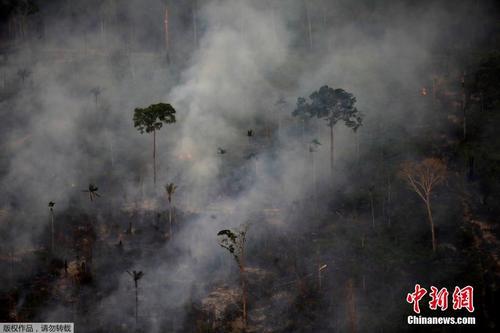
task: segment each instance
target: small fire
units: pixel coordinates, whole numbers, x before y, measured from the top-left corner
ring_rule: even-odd
[[[421,96],[427,96],[428,92],[426,87],[422,87],[420,91]]]
[[[191,153],[181,153],[177,155],[177,159],[181,161],[189,161],[193,160],[193,157]]]
[[[122,210],[128,213],[131,213],[142,210],[151,211],[156,209],[156,202],[153,200],[144,199],[146,200],[144,200],[132,202],[123,203]]]

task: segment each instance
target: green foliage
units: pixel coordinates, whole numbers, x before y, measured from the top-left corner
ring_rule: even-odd
[[[175,123],[176,121],[175,115],[176,111],[170,104],[166,103],[159,103],[157,104],[153,104],[146,108],[136,108],[134,111],[133,122],[134,120],[134,125],[140,132],[142,135],[144,132],[149,133],[161,129],[164,123],[166,124]]]
[[[301,97],[300,96],[297,100],[296,109],[292,112],[292,116],[297,117],[302,121],[306,121],[310,119],[313,115],[312,109],[310,104],[308,104],[305,98]]]
[[[169,204],[171,201],[172,195],[174,194],[177,188],[177,187],[174,183],[170,183],[166,185],[165,184],[165,189],[167,193]]]
[[[244,224],[239,230],[234,231],[227,229],[222,230],[217,233],[217,236],[221,237],[219,241],[219,245],[224,248],[228,250],[233,256],[240,267],[241,267],[243,262],[244,250],[246,239],[246,234],[248,229],[248,225]]]
[[[320,145],[321,147],[321,144],[318,139],[313,139],[310,144],[309,147],[309,152],[316,152],[319,147]]]
[[[304,97],[298,98],[297,102],[297,106],[292,115],[302,117],[312,117],[323,118],[327,120],[328,126],[332,127],[340,121],[344,121],[345,125],[355,131],[362,125],[362,115],[356,107],[355,108],[356,99],[352,94],[342,89],[334,89],[324,85],[317,91],[313,92],[309,97],[311,102],[309,104]]]

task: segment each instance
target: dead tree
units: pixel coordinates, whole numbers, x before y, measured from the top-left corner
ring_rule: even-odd
[[[347,281],[347,287],[346,285],[347,293],[346,297],[347,299],[347,317],[349,329],[349,333],[353,333],[357,332],[357,315],[355,298],[354,291],[354,286],[352,278]]]
[[[247,285],[245,273],[245,250],[246,236],[248,229],[248,225],[244,224],[238,230],[232,231],[227,229],[219,231],[217,235],[221,237],[219,241],[219,245],[224,248],[228,250],[235,260],[238,265],[240,276],[240,280],[242,292],[242,308],[243,326],[246,327],[247,325]]]
[[[400,171],[400,177],[404,179],[411,189],[422,199],[425,204],[429,223],[431,228],[432,242],[432,248],[435,253],[436,249],[436,243],[435,230],[431,207],[431,195],[434,188],[444,181],[446,177],[446,164],[441,160],[437,158],[428,158],[420,162],[415,162],[407,161],[402,164]]]

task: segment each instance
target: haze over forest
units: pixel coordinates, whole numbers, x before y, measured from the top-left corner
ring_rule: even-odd
[[[408,326],[406,317],[414,313],[405,298],[417,285],[449,288],[474,286],[474,312],[460,310],[434,311],[422,300],[422,316],[475,316],[475,330],[498,330],[500,154],[497,130],[500,120],[500,8],[497,1],[379,0],[71,0],[2,0],[0,6],[0,322],[74,322],[77,332],[346,332],[456,331],[457,326]]]

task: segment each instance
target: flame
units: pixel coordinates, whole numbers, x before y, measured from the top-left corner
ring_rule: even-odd
[[[426,87],[422,87],[420,91],[421,96],[427,96],[428,92],[427,93],[427,89]]]
[[[145,199],[145,200],[134,202],[128,202],[122,205],[122,210],[129,213],[133,213],[134,211],[147,210],[151,211],[155,209],[156,209],[156,201],[152,200]]]
[[[177,159],[183,161],[189,161],[193,160],[193,157],[191,153],[187,152],[188,153],[181,153],[177,155]]]

